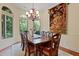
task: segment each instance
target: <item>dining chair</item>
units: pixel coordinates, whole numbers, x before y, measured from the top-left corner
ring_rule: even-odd
[[[25,49],[25,57],[28,53],[29,56],[35,52],[34,49],[34,45],[27,40],[33,39],[32,38],[29,34],[29,32],[26,32],[25,34],[26,38],[25,36],[26,41],[26,45],[27,47]]]
[[[28,53],[29,57],[33,52],[34,54],[34,47],[29,41],[28,43],[28,39],[32,39],[30,38],[28,38],[28,32],[26,30],[25,32],[21,32],[21,41],[22,51],[25,51],[25,57]]]
[[[57,33],[53,35],[50,39],[51,39],[50,43],[51,44],[47,46],[43,46],[39,47],[41,48],[41,55],[50,56],[58,56],[58,49],[60,41],[61,35],[62,34]]]
[[[25,43],[24,32],[22,32],[20,33],[21,37],[21,41],[22,51],[24,51]]]

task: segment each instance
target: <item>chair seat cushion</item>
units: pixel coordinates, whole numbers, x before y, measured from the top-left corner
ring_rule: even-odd
[[[42,50],[43,54],[47,55],[51,55],[49,54],[54,55],[55,53],[55,49],[48,47],[50,48],[46,47],[44,49],[43,47],[43,52]]]
[[[29,45],[28,48],[30,53],[34,52],[34,46]]]
[[[44,49],[43,47],[43,50],[48,51],[52,50],[53,52],[54,50],[54,49],[49,47],[45,47]]]

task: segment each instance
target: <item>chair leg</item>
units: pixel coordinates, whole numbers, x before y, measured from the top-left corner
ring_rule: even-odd
[[[43,53],[39,52],[39,56],[42,56],[42,54]]]
[[[43,52],[42,54],[42,49],[39,48],[39,55],[42,56]]]
[[[27,47],[25,50],[25,57],[27,54]]]
[[[24,51],[24,43],[22,46],[22,51]]]
[[[27,50],[28,56],[30,56],[30,51],[29,46]]]

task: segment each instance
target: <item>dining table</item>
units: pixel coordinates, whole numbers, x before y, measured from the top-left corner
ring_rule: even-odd
[[[40,53],[38,52],[39,50],[39,46],[45,43],[50,41],[49,37],[48,36],[36,35],[36,34],[31,38],[33,39],[28,39],[28,42],[32,43],[34,45],[34,49],[35,53],[34,55],[36,56]]]

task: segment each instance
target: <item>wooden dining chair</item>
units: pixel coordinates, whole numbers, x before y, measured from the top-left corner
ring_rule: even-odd
[[[24,32],[22,32],[20,33],[21,37],[21,41],[22,51],[24,51],[25,43]]]
[[[26,38],[25,36],[26,41],[26,45],[25,52],[25,57],[28,53],[29,57],[33,52],[33,55],[35,51],[34,50],[34,45],[27,40],[32,39],[30,36],[31,35],[27,35],[30,33],[25,33]]]
[[[43,46],[39,47],[41,48],[41,55],[52,56],[58,56],[58,49],[60,41],[61,36],[58,32],[57,34],[55,34],[49,39],[51,39],[50,43],[51,44],[47,46]]]

